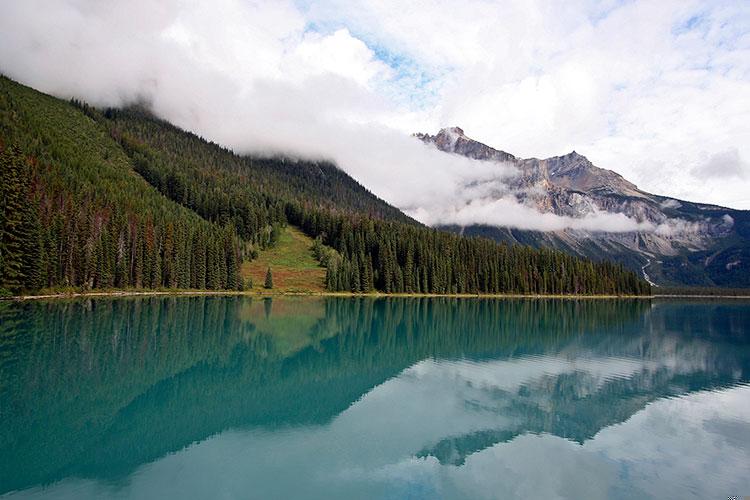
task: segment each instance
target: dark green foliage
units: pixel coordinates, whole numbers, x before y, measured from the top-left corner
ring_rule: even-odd
[[[96,113],[92,108],[82,107],[83,113],[71,104],[43,95],[0,76],[0,153],[2,157],[2,246],[0,250],[2,265],[0,287],[18,291],[51,287],[102,288],[237,288],[239,283],[240,243],[232,224],[221,225],[209,223],[183,207],[166,199],[134,173],[131,161],[101,125],[91,119]]]
[[[32,187],[31,168],[16,148],[0,150],[0,287],[14,292],[37,288],[41,282],[40,268],[42,253],[40,236],[41,232],[37,206]]]
[[[242,239],[262,249],[272,245],[278,237],[281,227],[285,222],[285,207],[289,200],[303,200],[307,206],[358,213],[408,223],[415,223],[397,209],[376,197],[338,168],[328,162],[314,162],[285,158],[261,158],[237,155],[224,148],[155,118],[141,110],[132,108],[123,110],[106,110],[100,120],[131,158],[137,172],[167,197],[189,208],[208,220],[222,224],[233,223]]]
[[[308,233],[325,235],[321,242],[335,249],[336,257],[327,256],[323,262],[328,269],[327,286],[333,290],[369,291],[369,286],[388,293],[474,294],[479,293],[557,294],[646,294],[651,291],[649,285],[621,265],[605,262],[597,263],[573,257],[560,251],[532,249],[528,247],[502,245],[483,238],[467,238],[422,227],[366,217],[343,216],[323,211],[308,211],[291,204],[288,208],[288,220]]]
[[[653,288],[654,295],[679,296],[689,297],[692,296],[709,296],[718,297],[741,296],[745,297],[750,296],[750,288],[731,288],[709,287],[672,286],[661,287]]]
[[[273,287],[273,279],[272,275],[271,268],[269,267],[266,274],[264,283],[264,287],[267,289],[272,289]]]
[[[665,209],[670,216],[690,222],[704,223],[706,219],[717,220],[724,217],[731,217],[732,222],[725,235],[712,237],[706,249],[676,248],[676,255],[664,255],[653,258],[648,262],[642,252],[620,244],[605,243],[594,238],[572,244],[570,240],[552,233],[482,225],[461,226],[455,225],[442,226],[440,229],[468,236],[479,236],[505,243],[527,245],[536,248],[554,248],[576,256],[588,258],[596,261],[605,260],[619,262],[640,275],[643,266],[648,263],[647,271],[650,278],[663,286],[690,287],[750,288],[750,211],[725,208],[680,201],[681,205],[678,210]]]

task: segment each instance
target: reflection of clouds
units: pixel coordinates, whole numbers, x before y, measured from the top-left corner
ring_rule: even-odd
[[[716,392],[702,392],[680,398],[661,400],[651,404],[624,423],[604,429],[593,440],[582,447],[583,451],[598,452],[619,463],[622,470],[628,473],[628,481],[655,497],[676,497],[680,487],[689,497],[709,498],[750,491],[750,479],[747,473],[747,466],[750,462],[750,449],[742,439],[729,441],[722,435],[711,430],[717,420],[734,422],[745,430],[750,422],[750,384],[735,388]]]
[[[394,493],[393,498],[525,498],[606,498],[608,487],[615,475],[614,467],[596,456],[576,453],[577,444],[559,438],[527,435],[520,437],[509,443],[491,448],[471,457],[463,467],[442,466],[432,456],[421,459],[408,458],[394,464],[390,464],[368,473],[363,479],[389,484],[389,493]],[[437,495],[419,496],[415,493],[433,490]],[[588,480],[571,480],[576,477]]]
[[[509,443],[492,447],[468,458],[464,467],[446,470],[446,490],[451,498],[550,498],[595,499],[608,497],[608,490],[616,476],[616,466],[595,454],[579,453],[579,445],[563,439],[548,435],[535,436],[526,434]]]
[[[502,386],[505,364],[498,362],[468,364],[425,361],[373,390],[325,426],[293,428],[275,431],[255,430],[226,432],[139,468],[126,482],[114,485],[90,480],[68,480],[45,489],[34,489],[19,496],[70,498],[120,497],[125,498],[209,498],[509,498],[710,498],[750,491],[746,469],[750,459],[750,447],[745,432],[750,424],[750,385],[657,400],[622,423],[606,427],[582,445],[550,434],[526,434],[469,455],[462,466],[441,465],[435,457],[413,457],[419,449],[446,436],[466,434],[478,429],[518,424],[488,409],[499,386],[512,387],[548,377],[551,369],[563,374],[569,369],[593,378],[619,377],[640,371],[627,360],[580,360],[572,365],[563,360],[544,357],[513,364],[525,375],[517,375],[511,385]],[[487,404],[466,405],[466,401],[479,401]],[[491,365],[500,370],[490,377]]]
[[[441,466],[439,462],[433,457],[418,458],[414,457],[407,457],[397,462],[388,464],[371,470],[360,469],[346,471],[345,476],[347,480],[354,480],[365,483],[377,483],[387,485],[388,498],[439,498],[444,495],[439,479]]]
[[[590,441],[580,445],[552,435],[523,435],[508,443],[499,444],[470,456],[462,467],[440,466],[434,458],[410,459],[385,466],[369,475],[371,479],[387,479],[403,489],[403,482],[429,476],[443,498],[709,498],[748,491],[750,486],[746,468],[750,460],[750,444],[747,437],[750,424],[750,386],[746,385],[718,392],[703,392],[680,398],[658,400],[623,423],[603,430]]]
[[[557,376],[566,373],[584,372],[600,384],[610,379],[630,377],[637,372],[657,364],[653,362],[624,358],[567,358],[556,356],[531,356],[523,358],[485,362],[457,361],[453,362],[428,360],[422,361],[405,371],[406,375],[414,375],[420,383],[429,383],[433,381],[441,383],[468,384],[474,387],[479,387],[487,389],[516,390],[522,385],[538,381],[544,377]]]
[[[746,421],[732,420],[724,418],[717,418],[704,421],[703,429],[708,432],[716,434],[722,437],[728,445],[741,449],[750,450],[750,422]]]

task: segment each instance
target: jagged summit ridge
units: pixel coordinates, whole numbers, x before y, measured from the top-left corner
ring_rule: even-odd
[[[587,158],[574,150],[567,154],[544,159],[530,158],[524,159],[502,150],[497,149],[468,137],[460,127],[454,126],[441,129],[436,135],[420,133],[414,135],[427,144],[431,144],[441,151],[457,154],[477,160],[507,162],[512,164],[521,172],[516,182],[518,188],[530,188],[534,186],[548,190],[553,186],[582,191],[601,189],[633,196],[643,196],[637,187],[613,171],[597,167]]]
[[[624,215],[646,229],[628,232],[588,231],[570,229],[546,232],[521,230],[510,227],[494,227],[478,223],[472,226],[448,227],[464,234],[486,236],[498,240],[540,247],[556,247],[587,257],[619,260],[635,270],[645,272],[641,267],[648,267],[648,275],[658,282],[703,285],[749,284],[750,271],[739,271],[750,264],[750,245],[743,229],[750,216],[748,212],[678,200],[645,192],[616,172],[595,166],[588,158],[574,150],[569,153],[544,159],[518,157],[470,138],[460,126],[442,128],[437,134],[414,134],[417,138],[441,151],[477,160],[501,162],[517,169],[517,176],[497,180],[508,188],[497,190],[498,197],[513,196],[518,202],[542,212],[566,217],[581,218],[602,213]],[[481,199],[489,203],[493,199]]]
[[[464,130],[456,125],[452,127],[443,128],[435,135],[421,133],[415,134],[417,138],[428,144],[432,144],[442,151],[462,155],[473,159],[489,161],[512,161],[516,159],[515,156],[507,152],[495,149],[480,142],[476,141],[465,135]]]

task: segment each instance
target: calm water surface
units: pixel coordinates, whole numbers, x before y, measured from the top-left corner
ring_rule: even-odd
[[[0,494],[12,498],[287,498],[356,499],[379,498],[720,498],[750,494],[750,302],[419,299],[267,299],[198,297],[107,299],[0,304]]]

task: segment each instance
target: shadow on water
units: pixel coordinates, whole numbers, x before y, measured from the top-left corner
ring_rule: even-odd
[[[156,297],[16,303],[0,304],[0,493],[52,482],[70,476],[115,480],[131,473],[136,467],[228,429],[263,428],[270,431],[308,425],[325,425],[374,388],[421,362],[442,361],[473,364],[519,360],[542,366],[546,359],[637,360],[639,368],[625,376],[598,377],[596,368],[584,366],[558,373],[553,370],[531,382],[496,390],[492,401],[517,423],[514,427],[449,436],[414,452],[416,456],[434,456],[442,463],[461,465],[468,455],[525,433],[549,433],[582,443],[605,427],[622,422],[656,399],[748,382],[750,353],[744,333],[750,324],[748,308],[727,303],[653,302],[637,300],[503,300],[428,298],[371,299],[325,298],[252,299],[245,297]]]

